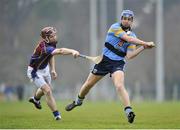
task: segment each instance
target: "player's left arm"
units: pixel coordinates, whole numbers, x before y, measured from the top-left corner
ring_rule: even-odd
[[[55,80],[57,77],[57,75],[55,67],[55,56],[52,56],[49,62],[50,68],[50,72],[53,80]]]
[[[77,50],[66,48],[57,48],[53,51],[52,52],[51,54],[54,55],[70,55],[70,54],[74,56],[74,58],[78,57],[80,54]]]
[[[126,59],[129,59],[127,60],[132,59],[142,52],[145,48],[144,46],[141,46],[136,49],[136,45],[130,45],[128,48],[126,56]]]

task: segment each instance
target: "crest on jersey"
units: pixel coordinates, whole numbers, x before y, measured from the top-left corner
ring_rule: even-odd
[[[92,71],[94,74],[97,73],[97,69],[93,69],[93,71]]]

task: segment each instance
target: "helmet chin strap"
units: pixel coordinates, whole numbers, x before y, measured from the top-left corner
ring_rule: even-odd
[[[53,46],[57,46],[55,45],[59,42],[57,41],[49,43],[51,42],[49,40],[47,36],[45,39],[44,39],[47,44],[50,44]],[[52,44],[52,43],[53,43],[54,44]]]
[[[130,26],[128,27],[123,26],[121,22],[121,26],[124,31],[131,31],[131,27]]]
[[[49,39],[46,37],[44,40],[48,43],[49,43]]]

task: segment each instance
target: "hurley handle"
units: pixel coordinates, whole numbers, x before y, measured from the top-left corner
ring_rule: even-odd
[[[83,58],[87,58],[87,56],[82,54],[78,55]]]

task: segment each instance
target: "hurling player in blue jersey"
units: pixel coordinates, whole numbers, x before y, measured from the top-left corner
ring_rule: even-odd
[[[112,80],[115,86],[119,96],[124,106],[124,110],[126,114],[129,123],[133,123],[135,115],[132,109],[130,102],[129,96],[126,89],[125,90],[124,81],[124,67],[126,62],[125,59],[132,59],[144,50],[148,48],[148,49],[153,47],[155,43],[151,42],[146,42],[141,40],[137,38],[134,32],[132,32],[131,28],[133,21],[134,17],[134,13],[132,11],[128,10],[123,10],[121,14],[121,22],[115,23],[111,26],[107,33],[107,34],[103,50],[103,57],[102,61],[98,64],[95,65],[94,68],[81,88],[75,101],[74,100],[71,104],[67,105],[65,109],[68,111],[70,111],[77,106],[78,106],[82,105],[83,101],[83,100],[91,88],[101,79],[107,74],[110,73],[112,78]],[[139,45],[138,49],[136,46]]]
[[[37,47],[35,49],[30,61],[27,71],[27,75],[30,80],[36,85],[37,89],[33,97],[30,97],[29,102],[33,103],[34,105],[37,109],[41,109],[42,108],[40,102],[41,97],[44,95],[45,95],[47,104],[51,110],[55,118],[55,120],[60,120],[61,118],[61,116],[57,108],[57,106],[54,98],[52,94],[51,83],[51,76],[53,80],[57,78],[57,74],[55,68],[55,62],[54,55],[73,55],[75,58],[79,56],[79,52],[75,50],[66,48],[56,48],[57,40],[56,29],[53,27],[46,27],[41,30],[41,38],[42,38],[38,43]]]

